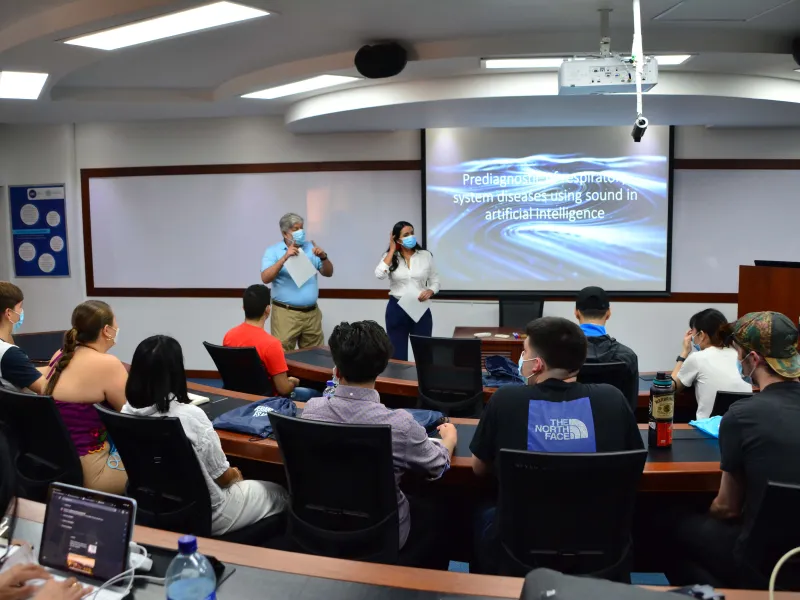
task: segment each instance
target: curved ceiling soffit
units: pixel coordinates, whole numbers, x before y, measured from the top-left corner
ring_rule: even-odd
[[[284,117],[287,125],[327,115],[356,111],[371,108],[465,99],[540,96],[554,96],[558,94],[558,81],[556,73],[518,73],[514,74],[489,74],[421,81],[400,82],[336,91],[301,100],[289,107]],[[727,97],[775,102],[800,103],[800,82],[776,78],[742,75],[664,72],[660,75],[659,84],[645,95],[645,108],[647,95],[670,96],[694,96]]]

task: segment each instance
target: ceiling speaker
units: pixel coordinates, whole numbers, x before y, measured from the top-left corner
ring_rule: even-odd
[[[407,51],[400,44],[393,42],[370,45],[364,45],[357,51],[354,61],[355,66],[359,73],[368,79],[377,79],[391,77],[401,73],[407,63]]]
[[[800,37],[798,37],[793,40],[792,45],[792,54],[794,59],[796,63],[800,66]]]

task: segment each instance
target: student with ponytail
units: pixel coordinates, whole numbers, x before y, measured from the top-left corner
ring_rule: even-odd
[[[85,487],[109,493],[123,494],[128,477],[117,453],[111,451],[106,431],[93,405],[105,402],[118,411],[126,404],[125,389],[128,374],[120,360],[108,353],[118,340],[119,330],[116,319],[109,305],[102,301],[90,300],[78,305],[73,312],[71,321],[72,327],[65,335],[63,348],[52,359],[45,389],[45,395],[52,395],[74,442],[82,463]]]

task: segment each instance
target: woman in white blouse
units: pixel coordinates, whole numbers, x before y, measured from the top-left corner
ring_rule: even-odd
[[[407,360],[409,335],[432,336],[432,316],[429,308],[416,323],[399,305],[399,300],[405,296],[411,295],[421,302],[428,300],[440,290],[439,279],[431,252],[422,249],[415,236],[413,227],[409,222],[402,221],[395,224],[391,234],[389,247],[374,272],[378,279],[390,278],[390,297],[386,310],[386,329],[394,348],[394,359]]]
[[[216,536],[241,529],[287,509],[289,505],[289,494],[277,483],[245,479],[237,468],[231,467],[222,449],[220,440],[209,418],[201,408],[191,405],[188,397],[182,350],[180,344],[169,336],[157,335],[146,339],[137,347],[132,360],[126,387],[127,404],[123,406],[121,413],[154,418],[175,417],[179,419],[183,429],[193,448],[209,492],[212,512],[211,533]]]

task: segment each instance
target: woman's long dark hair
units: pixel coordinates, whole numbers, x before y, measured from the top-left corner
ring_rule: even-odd
[[[159,413],[167,413],[172,399],[188,405],[189,401],[182,349],[178,341],[171,337],[157,334],[146,339],[138,345],[132,359],[125,392],[128,403],[135,408],[141,409],[155,405]]]
[[[702,311],[692,316],[689,323],[690,328],[694,329],[699,332],[705,332],[708,336],[712,345],[719,348],[725,347],[730,333],[727,319],[719,310],[710,308]]]
[[[17,518],[16,477],[16,472],[10,447],[5,432],[0,428],[0,512],[0,516],[8,514],[10,521],[7,533],[8,546],[0,558],[0,567],[5,561],[10,549]]]
[[[411,223],[404,221],[400,221],[395,224],[392,230],[392,238],[397,242],[398,246],[402,245],[399,239],[400,234],[405,227],[414,227]],[[389,269],[390,273],[394,272],[399,266],[400,252],[399,247],[392,257]],[[420,250],[423,248],[418,242],[413,250]],[[389,250],[387,247],[387,254]]]

